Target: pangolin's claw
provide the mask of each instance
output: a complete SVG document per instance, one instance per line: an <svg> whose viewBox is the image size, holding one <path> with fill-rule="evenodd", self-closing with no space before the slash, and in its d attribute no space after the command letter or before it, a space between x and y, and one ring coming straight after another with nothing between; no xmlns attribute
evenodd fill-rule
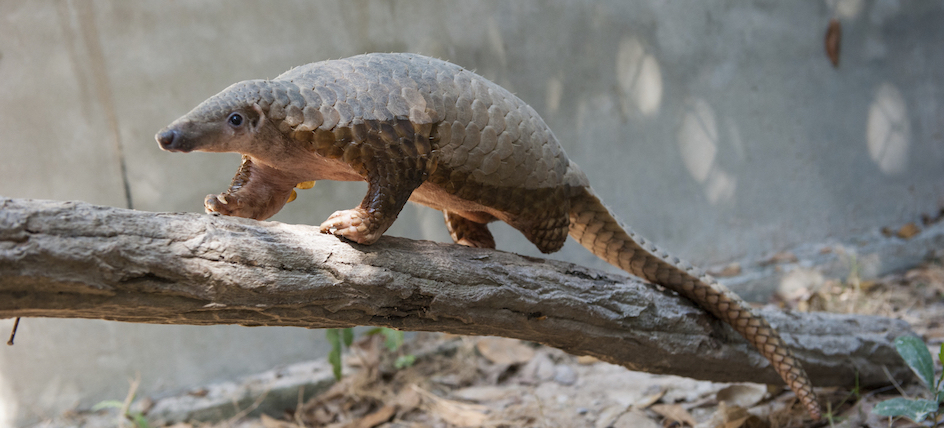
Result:
<svg viewBox="0 0 944 428"><path fill-rule="evenodd" d="M371 216L367 214L364 210L357 208L355 209L338 211L332 214L326 221L321 224L320 229L322 233L333 234L361 244L370 244L376 241L380 237L375 233L369 233L371 222Z"/></svg>
<svg viewBox="0 0 944 428"><path fill-rule="evenodd" d="M238 202L234 196L228 193L224 193L222 194L215 194L207 195L204 202L205 210L207 214L212 214L231 215L236 209L238 205Z"/></svg>

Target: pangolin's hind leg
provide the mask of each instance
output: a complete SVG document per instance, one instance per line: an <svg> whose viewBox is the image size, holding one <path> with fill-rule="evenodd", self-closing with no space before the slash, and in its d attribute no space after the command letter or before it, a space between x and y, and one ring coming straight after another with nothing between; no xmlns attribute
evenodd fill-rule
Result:
<svg viewBox="0 0 944 428"><path fill-rule="evenodd" d="M455 211L444 210L443 212L447 228L452 238L456 243L470 247L495 249L495 244L494 239L488 228L486 223L472 220ZM489 221L495 219L489 215L488 218L477 218L477 220L482 220Z"/></svg>
<svg viewBox="0 0 944 428"><path fill-rule="evenodd" d="M570 220L567 212L556 208L555 210L546 212L536 220L523 225L518 224L512 225L523 233L527 239L533 243L541 251L546 254L556 252L562 248L568 236Z"/></svg>

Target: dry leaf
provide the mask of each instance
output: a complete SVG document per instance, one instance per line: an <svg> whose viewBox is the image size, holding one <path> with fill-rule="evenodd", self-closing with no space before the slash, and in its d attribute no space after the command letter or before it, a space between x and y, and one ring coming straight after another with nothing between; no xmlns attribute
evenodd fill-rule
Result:
<svg viewBox="0 0 944 428"><path fill-rule="evenodd" d="M393 417L397 410L396 406L386 405L376 411L360 418L347 425L348 428L372 428L383 423L388 421Z"/></svg>
<svg viewBox="0 0 944 428"><path fill-rule="evenodd" d="M479 339L476 345L477 350L487 359L496 364L505 365L509 365L523 363L530 361L534 356L535 352L531 347L524 344L520 340L496 337L488 337Z"/></svg>
<svg viewBox="0 0 944 428"><path fill-rule="evenodd" d="M633 408L638 410L642 410L647 408L655 403L662 398L665 394L667 390L661 388L656 392L646 396L632 404Z"/></svg>
<svg viewBox="0 0 944 428"><path fill-rule="evenodd" d="M793 270L782 277L776 291L776 295L781 299L788 302L807 299L810 295L812 290L817 290L822 288L826 280L822 273L814 269L800 268Z"/></svg>
<svg viewBox="0 0 944 428"><path fill-rule="evenodd" d="M385 339L381 334L375 334L360 338L352 344L351 353L346 356L345 363L350 366L363 368L367 370L373 370L379 366L384 348L383 344Z"/></svg>
<svg viewBox="0 0 944 428"><path fill-rule="evenodd" d="M767 388L765 385L751 384L737 384L726 387L717 393L717 400L725 402L729 405L733 405L748 408L761 401L767 395Z"/></svg>
<svg viewBox="0 0 944 428"><path fill-rule="evenodd" d="M630 411L621 415L611 426L614 428L660 428L661 426L655 421L649 418L644 412L638 411Z"/></svg>
<svg viewBox="0 0 944 428"><path fill-rule="evenodd" d="M838 19L833 18L830 22L825 37L825 50L833 66L838 68L841 46L841 25Z"/></svg>
<svg viewBox="0 0 944 428"><path fill-rule="evenodd" d="M461 427L481 427L487 420L487 414L488 408L485 406L468 404L446 399L437 396L413 384L411 388L418 392L423 398L423 401L428 405L430 412L441 418L445 422Z"/></svg>
<svg viewBox="0 0 944 428"><path fill-rule="evenodd" d="M944 219L944 207L942 207L935 215L922 214L922 223L927 226L934 224L943 219Z"/></svg>
<svg viewBox="0 0 944 428"><path fill-rule="evenodd" d="M783 251L775 254L767 259L760 262L759 264L763 266L785 263L790 263L797 262L797 258L794 253L787 251Z"/></svg>
<svg viewBox="0 0 944 428"><path fill-rule="evenodd" d="M865 281L860 281L859 287L861 291L866 292L867 292L879 284L877 281L873 280L863 280Z"/></svg>
<svg viewBox="0 0 944 428"><path fill-rule="evenodd" d="M722 428L763 428L769 425L756 416L749 413L745 409L738 406L729 406L724 402L720 402L718 409L707 423L707 426Z"/></svg>
<svg viewBox="0 0 944 428"><path fill-rule="evenodd" d="M687 424L689 426L695 426L696 422L689 412L680 405L676 404L655 404L649 408L662 416L671 421Z"/></svg>
<svg viewBox="0 0 944 428"><path fill-rule="evenodd" d="M509 388L494 386L473 386L457 390L451 392L451 396L462 400L478 402L493 401L500 400L509 396L512 395L518 394L518 392Z"/></svg>
<svg viewBox="0 0 944 428"><path fill-rule="evenodd" d="M205 388L201 388L201 389L194 391L187 392L187 394L196 397L206 397L209 391Z"/></svg>
<svg viewBox="0 0 944 428"><path fill-rule="evenodd" d="M595 357L587 355L577 356L577 363L583 365L589 365L594 364L598 362L600 362L600 360Z"/></svg>
<svg viewBox="0 0 944 428"><path fill-rule="evenodd" d="M609 406L599 411L594 427L597 428L607 428L612 426L619 417L625 412L626 408L623 406L616 405L614 406Z"/></svg>
<svg viewBox="0 0 944 428"><path fill-rule="evenodd" d="M733 262L719 269L712 269L708 271L709 274L716 277L729 277L733 276L738 275L743 271L739 263Z"/></svg>
<svg viewBox="0 0 944 428"><path fill-rule="evenodd" d="M556 365L551 359L547 352L539 352L527 363L523 365L519 371L519 381L523 384L539 384L545 381L551 380L555 377L556 371Z"/></svg>
<svg viewBox="0 0 944 428"><path fill-rule="evenodd" d="M397 405L399 413L403 414L417 408L421 403L421 397L419 393L412 387L402 389L397 396L395 403Z"/></svg>
<svg viewBox="0 0 944 428"><path fill-rule="evenodd" d="M920 228L911 221L900 228L895 234L900 238L905 239L909 239L920 233Z"/></svg>
<svg viewBox="0 0 944 428"><path fill-rule="evenodd" d="M289 422L276 419L266 414L262 414L260 418L261 425L265 428L298 428L298 425Z"/></svg>
<svg viewBox="0 0 944 428"><path fill-rule="evenodd" d="M930 341L938 341L944 338L944 326L939 326L935 327L929 328L925 330L923 335Z"/></svg>

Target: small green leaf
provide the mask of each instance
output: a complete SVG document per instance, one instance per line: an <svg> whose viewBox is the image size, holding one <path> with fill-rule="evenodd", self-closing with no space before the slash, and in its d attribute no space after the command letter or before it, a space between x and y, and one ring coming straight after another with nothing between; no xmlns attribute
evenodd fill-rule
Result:
<svg viewBox="0 0 944 428"><path fill-rule="evenodd" d="M332 348L328 355L328 361L332 366L334 375L337 380L341 380L342 375L341 358L341 343L338 329L326 329L326 337Z"/></svg>
<svg viewBox="0 0 944 428"><path fill-rule="evenodd" d="M944 343L942 343L939 353L939 362L943 364L944 364Z"/></svg>
<svg viewBox="0 0 944 428"><path fill-rule="evenodd" d="M339 335L338 329L330 328L325 330L326 338L332 346L334 348L340 348L340 344Z"/></svg>
<svg viewBox="0 0 944 428"><path fill-rule="evenodd" d="M411 354L403 355L398 357L394 363L394 367L399 370L411 366L415 363L416 357Z"/></svg>
<svg viewBox="0 0 944 428"><path fill-rule="evenodd" d="M96 411L108 408L114 408L121 409L124 405L123 401L111 400L105 400L107 401L102 401L96 404L92 407L92 411Z"/></svg>
<svg viewBox="0 0 944 428"><path fill-rule="evenodd" d="M942 343L939 353L939 363L940 361L943 365L944 363L944 343Z"/></svg>
<svg viewBox="0 0 944 428"><path fill-rule="evenodd" d="M873 409L873 413L883 416L904 416L917 423L922 422L930 414L938 410L938 403L928 400L919 399L915 400L898 397L878 403Z"/></svg>
<svg viewBox="0 0 944 428"><path fill-rule="evenodd" d="M938 401L944 403L944 373L943 371L939 379L938 378L937 393ZM944 364L944 344L942 344L940 348L939 357L939 363Z"/></svg>
<svg viewBox="0 0 944 428"><path fill-rule="evenodd" d="M142 413L136 412L131 416L136 427L139 428L151 428L147 420Z"/></svg>
<svg viewBox="0 0 944 428"><path fill-rule="evenodd" d="M332 365L333 373L336 380L340 381L342 377L342 368L341 363L340 352L335 350L329 351L328 360L331 365Z"/></svg>
<svg viewBox="0 0 944 428"><path fill-rule="evenodd" d="M915 373L923 380L930 390L934 390L935 385L934 370L931 355L923 341L917 337L913 336L900 336L895 341L895 345L898 352Z"/></svg>
<svg viewBox="0 0 944 428"><path fill-rule="evenodd" d="M404 341L404 332L396 330L387 328L385 328L381 331L385 338L385 345L389 351L393 352L399 349L402 345Z"/></svg>
<svg viewBox="0 0 944 428"><path fill-rule="evenodd" d="M354 337L353 332L353 328L346 328L342 330L342 337L344 345L349 348L352 345Z"/></svg>

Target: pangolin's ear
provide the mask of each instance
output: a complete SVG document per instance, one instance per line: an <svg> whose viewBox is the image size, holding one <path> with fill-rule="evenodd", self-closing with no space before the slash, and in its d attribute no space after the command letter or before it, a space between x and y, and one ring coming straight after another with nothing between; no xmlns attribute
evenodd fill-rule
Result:
<svg viewBox="0 0 944 428"><path fill-rule="evenodd" d="M258 103L254 103L252 106L254 112L256 113L254 118L250 121L251 129L255 131L265 122L266 118L264 111Z"/></svg>

